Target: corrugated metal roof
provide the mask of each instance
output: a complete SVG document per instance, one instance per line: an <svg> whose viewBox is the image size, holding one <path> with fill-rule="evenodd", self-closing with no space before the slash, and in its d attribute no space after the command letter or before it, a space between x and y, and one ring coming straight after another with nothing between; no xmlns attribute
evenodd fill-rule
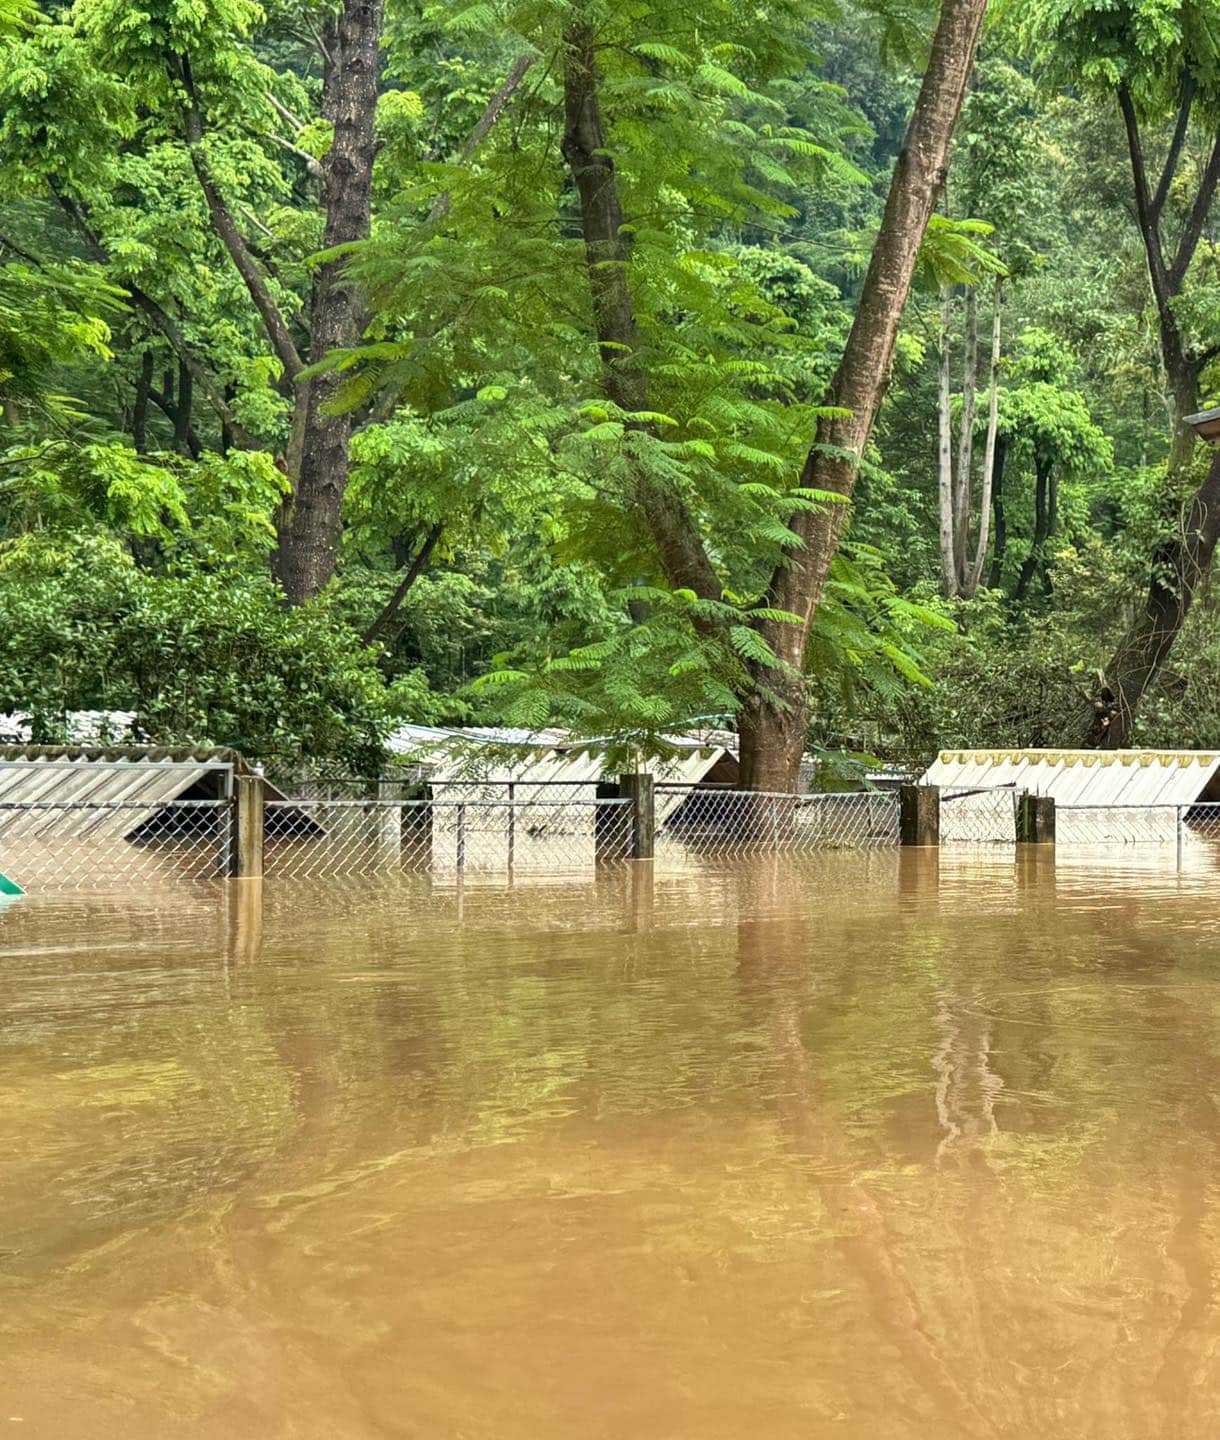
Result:
<svg viewBox="0 0 1220 1440"><path fill-rule="evenodd" d="M480 727L453 729L408 725L400 727L389 739L389 748L397 754L418 756L430 765L434 782L468 781L472 784L504 782L590 784L606 778L606 741L576 737L566 731L553 729L534 731ZM731 736L706 734L665 736L674 753L667 757L642 761L641 768L654 774L658 780L688 784L699 783L727 755L735 753L723 742ZM496 748L519 753L495 755Z"/></svg>
<svg viewBox="0 0 1220 1440"><path fill-rule="evenodd" d="M925 773L922 781L949 790L1010 788L1053 797L1059 806L1123 806L1188 805L1199 799L1220 770L1220 752L1132 750L995 749L943 751Z"/></svg>
<svg viewBox="0 0 1220 1440"><path fill-rule="evenodd" d="M45 832L61 836L126 836L208 774L223 768L223 762L176 752L181 758L151 759L105 759L78 751L74 758L64 758L68 752L52 750L44 753L6 751L21 758L0 758L0 806L42 806L26 810L4 809L4 836L36 835ZM119 808L52 809L77 805L94 807L123 806Z"/></svg>

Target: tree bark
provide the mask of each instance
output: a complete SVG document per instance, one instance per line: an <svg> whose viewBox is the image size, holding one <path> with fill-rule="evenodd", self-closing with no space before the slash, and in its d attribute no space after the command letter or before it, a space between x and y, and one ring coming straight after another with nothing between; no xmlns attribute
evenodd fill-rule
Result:
<svg viewBox="0 0 1220 1440"><path fill-rule="evenodd" d="M1003 569L1007 546L1007 531L1003 484L1008 445L1007 437L1001 436L997 440L992 495L992 507L994 527L994 547L989 575L989 589L999 589L1002 583Z"/></svg>
<svg viewBox="0 0 1220 1440"><path fill-rule="evenodd" d="M1040 457L1035 460L1036 485L1035 496L1035 526L1030 551L1022 566L1013 599L1019 602L1024 599L1034 575L1043 566L1045 545L1054 525L1054 510L1051 501L1051 465Z"/></svg>
<svg viewBox="0 0 1220 1440"><path fill-rule="evenodd" d="M565 131L561 147L579 196L588 280L606 397L629 417L648 410L648 392L629 277L630 249L612 155L608 147L599 101L594 31L583 20L569 27L564 44ZM691 589L702 598L721 599L721 585L685 500L672 486L652 480L640 456L633 454L632 434L652 434L646 421L629 418L625 421L624 445L632 477L632 501L640 508L655 541L663 572L671 584Z"/></svg>
<svg viewBox="0 0 1220 1440"><path fill-rule="evenodd" d="M954 487L954 558L957 592L963 592L968 584L968 546L971 508L974 420L977 384L978 336L977 294L974 286L968 286L965 298L965 351L963 375L962 409L959 440L957 477Z"/></svg>
<svg viewBox="0 0 1220 1440"><path fill-rule="evenodd" d="M300 604L319 593L335 574L341 535L341 508L348 481L352 416L337 409L342 377L331 369L313 375L298 385L288 468L293 489L281 514L274 567L289 603ZM379 44L384 15L384 0L345 0L341 10L327 22L322 110L334 131L332 145L323 163L321 194L325 218L323 247L330 250L366 239L370 233L373 167L375 154L374 118L379 86ZM324 260L315 273L312 296L310 363L316 366L332 351L354 346L363 328L358 292L346 275L346 257Z"/></svg>
<svg viewBox="0 0 1220 1440"><path fill-rule="evenodd" d="M850 498L878 409L888 387L897 332L928 220L944 185L954 131L975 55L987 0L943 0L929 61L895 171L854 321L827 399L848 414L822 420L802 473L801 485ZM799 624L764 622L759 628L787 668L762 670L740 718L742 775L748 788L791 791L796 785L807 727L807 696L802 673L807 642L846 519L846 505L833 505L819 512L798 511L788 522L800 541L784 555L771 581L769 604L799 616Z"/></svg>
<svg viewBox="0 0 1220 1440"><path fill-rule="evenodd" d="M998 386L1002 323L1002 279L997 277L994 290L992 336L989 373L989 408L979 509L979 528L974 559L971 565L962 591L964 598L971 599L976 593L983 573L989 539L998 431Z"/></svg>
<svg viewBox="0 0 1220 1440"><path fill-rule="evenodd" d="M141 356L141 372L137 384L131 431L134 448L140 455L146 452L147 418L149 394L152 387L154 368L154 357L152 351L146 349Z"/></svg>
<svg viewBox="0 0 1220 1440"><path fill-rule="evenodd" d="M1127 136L1137 219L1158 314L1161 355L1173 402L1173 429L1168 464L1166 507L1177 505L1178 480L1188 471L1196 437L1183 420L1199 408L1199 377L1209 352L1193 352L1185 343L1174 311L1220 182L1220 134L1216 137L1172 260L1166 262L1160 220L1182 149L1194 94L1193 81L1185 83L1173 137L1155 196L1150 194L1138 119L1130 93L1120 85L1118 100ZM1178 536L1162 545L1154 556L1144 606L1118 644L1081 716L1081 739L1090 746L1113 748L1125 745L1139 701L1168 656L1200 582L1205 579L1214 546L1198 540L1211 523L1213 465L1202 485L1180 511ZM1185 584L1185 592L1174 597L1173 589Z"/></svg>
<svg viewBox="0 0 1220 1440"><path fill-rule="evenodd" d="M190 368L180 359L179 366L173 444L179 454L190 455L189 437L192 429L193 399L193 383Z"/></svg>
<svg viewBox="0 0 1220 1440"><path fill-rule="evenodd" d="M1216 455L1186 510L1179 535L1164 544L1154 558L1151 579L1143 607L1116 652L1091 703L1090 744L1100 748L1122 748L1129 738L1136 705L1162 666L1209 571L1220 530L1220 454Z"/></svg>
<svg viewBox="0 0 1220 1440"><path fill-rule="evenodd" d="M952 599L958 592L957 578L951 412L951 363L950 346L953 311L952 290L944 285L941 296L941 339L938 384L938 482L939 544L944 594Z"/></svg>

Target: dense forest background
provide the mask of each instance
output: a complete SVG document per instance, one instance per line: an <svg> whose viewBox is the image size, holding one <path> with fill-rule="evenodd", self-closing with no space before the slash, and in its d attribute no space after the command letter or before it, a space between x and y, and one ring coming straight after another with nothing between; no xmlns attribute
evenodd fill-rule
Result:
<svg viewBox="0 0 1220 1440"><path fill-rule="evenodd" d="M695 723L730 723L768 684L789 616L769 599L801 516L836 512L834 559L803 650L811 749L918 761L946 744L1220 746L1220 646L1209 572L1220 512L1211 453L1181 422L1220 394L1220 261L1213 202L1220 166L1220 2L1032 0L991 6L969 74L948 171L900 315L891 376L849 500L809 482L810 446L831 452L834 387L936 26L949 4L691 0L146 0L0 1L0 710L29 717L39 740L58 740L76 709L135 711L136 739L234 744L251 754L367 762L395 722L561 725L646 746ZM693 542L709 585L675 585L667 534ZM590 238L614 182L604 253Z"/></svg>

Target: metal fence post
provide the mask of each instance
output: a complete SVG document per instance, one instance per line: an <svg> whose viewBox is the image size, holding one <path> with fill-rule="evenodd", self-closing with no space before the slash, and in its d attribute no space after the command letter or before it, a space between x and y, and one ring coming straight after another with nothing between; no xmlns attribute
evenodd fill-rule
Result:
<svg viewBox="0 0 1220 1440"><path fill-rule="evenodd" d="M900 844L905 847L940 846L940 790L938 786L902 785L899 790L899 824Z"/></svg>
<svg viewBox="0 0 1220 1440"><path fill-rule="evenodd" d="M266 784L262 775L236 775L231 821L234 831L233 843L229 846L230 864L229 873L236 878L262 878L264 866L264 827Z"/></svg>
<svg viewBox="0 0 1220 1440"><path fill-rule="evenodd" d="M457 805L456 828L456 867L459 872L464 871L466 860L466 802L461 802Z"/></svg>
<svg viewBox="0 0 1220 1440"><path fill-rule="evenodd" d="M515 802L516 784L510 780L507 784L507 803L508 807L507 830L507 867L510 872L514 869L515 859L516 826L515 811Z"/></svg>
<svg viewBox="0 0 1220 1440"><path fill-rule="evenodd" d="M1053 797L1037 795L1031 792L1023 792L1018 798L1016 814L1016 841L1020 844L1054 844L1056 836L1055 802Z"/></svg>
<svg viewBox="0 0 1220 1440"><path fill-rule="evenodd" d="M652 773L635 773L621 775L619 783L619 793L622 798L630 800L630 841L628 849L628 859L654 859L656 826L655 783Z"/></svg>

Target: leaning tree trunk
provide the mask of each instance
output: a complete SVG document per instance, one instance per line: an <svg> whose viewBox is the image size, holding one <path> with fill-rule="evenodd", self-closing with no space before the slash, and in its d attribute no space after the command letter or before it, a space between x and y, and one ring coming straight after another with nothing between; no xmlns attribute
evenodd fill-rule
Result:
<svg viewBox="0 0 1220 1440"><path fill-rule="evenodd" d="M852 328L828 396L829 405L847 413L823 417L801 475L801 485L850 498L878 409L889 385L896 336L931 211L944 186L953 134L973 63L987 0L943 0L929 61L895 171ZM739 718L743 783L754 789L788 791L796 786L807 730L807 694L802 670L808 640L845 522L847 505L836 504L815 512L799 511L788 520L799 542L785 552L769 586L768 605L799 616L797 623L766 620L758 627L781 662L781 668L759 667L756 687Z"/></svg>
<svg viewBox="0 0 1220 1440"><path fill-rule="evenodd" d="M1180 532L1162 545L1153 562L1152 573L1144 604L1108 666L1097 694L1091 700L1089 742L1099 748L1120 748L1128 742L1136 705L1160 670L1209 571L1220 530L1220 452L1183 513Z"/></svg>
<svg viewBox="0 0 1220 1440"><path fill-rule="evenodd" d="M1179 504L1178 482L1189 468L1195 439L1184 418L1198 409L1199 375L1216 350L1199 351L1186 344L1175 307L1208 221L1220 176L1220 132L1216 132L1209 158L1200 174L1173 257L1166 252L1161 233L1163 207L1175 180L1195 96L1194 81L1186 76L1175 131L1158 186L1151 187L1134 100L1125 84L1118 86L1117 97L1127 136L1137 220L1158 313L1161 356L1172 394L1174 413L1168 467L1167 499L1174 508ZM1115 749L1126 744L1138 704L1167 659L1197 589L1209 569L1215 540L1208 541L1215 509L1214 468L1178 513L1178 534L1160 546L1153 557L1148 588L1141 611L1123 636L1082 711L1081 730L1085 744Z"/></svg>
<svg viewBox="0 0 1220 1440"><path fill-rule="evenodd" d="M331 369L298 384L288 467L293 489L280 517L275 569L290 603L300 603L318 593L335 573L341 534L341 507L348 480L352 416L336 405L342 378ZM346 0L341 10L327 22L322 110L334 129L333 142L323 164L321 195L325 216L323 247L327 250L366 239L370 233L375 112L379 85L379 46L384 10L383 0ZM310 364L318 364L332 351L355 345L362 329L360 298L345 272L346 258L326 260L316 271L312 292Z"/></svg>
<svg viewBox="0 0 1220 1440"><path fill-rule="evenodd" d="M1209 570L1214 543L1200 548L1191 528L1212 511L1213 466L1190 500L1180 504L1175 518L1177 532L1162 543L1153 554L1143 606L1120 640L1085 707L1083 718L1083 743L1092 748L1120 748L1127 744L1138 705L1168 658L1199 583ZM1176 506L1182 477L1189 468L1195 437L1183 418L1198 409L1198 374L1172 346L1166 349L1165 326L1161 326L1163 352L1177 356L1177 369L1170 377L1174 408L1174 430L1167 469L1167 503ZM1183 577L1191 577L1189 591L1176 597L1173 592ZM1204 554L1201 573L1194 575L1196 561Z"/></svg>
<svg viewBox="0 0 1220 1440"><path fill-rule="evenodd" d="M564 36L564 94L565 128L561 147L579 197L587 277L601 362L603 390L609 400L630 417L649 410L647 377L642 359L630 277L630 240L600 106L594 30L587 22L577 21ZM632 433L649 432L648 421L631 417L625 421L624 449L631 476L632 502L639 507L651 531L666 578L672 585L691 588L703 599L721 599L721 586L685 500L669 483L653 478L637 460Z"/></svg>

